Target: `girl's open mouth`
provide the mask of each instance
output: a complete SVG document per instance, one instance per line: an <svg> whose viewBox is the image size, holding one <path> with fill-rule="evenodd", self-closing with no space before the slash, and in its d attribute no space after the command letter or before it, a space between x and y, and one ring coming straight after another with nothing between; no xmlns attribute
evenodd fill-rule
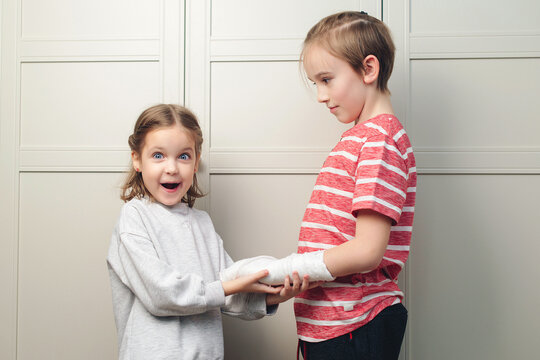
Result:
<svg viewBox="0 0 540 360"><path fill-rule="evenodd" d="M161 183L161 187L162 186L168 190L173 191L177 188L178 188L179 184L180 183Z"/></svg>

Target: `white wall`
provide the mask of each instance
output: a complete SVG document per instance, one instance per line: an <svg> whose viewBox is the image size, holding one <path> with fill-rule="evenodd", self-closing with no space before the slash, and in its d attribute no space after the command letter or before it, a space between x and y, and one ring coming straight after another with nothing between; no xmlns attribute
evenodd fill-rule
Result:
<svg viewBox="0 0 540 360"><path fill-rule="evenodd" d="M302 39L310 26L323 16L344 9L363 9L384 19L393 32L398 52L390 85L396 111L411 136L418 161L419 181L411 258L400 281L406 292L410 318L402 358L418 360L534 358L534 338L540 331L540 318L533 309L540 301L540 292L534 286L540 267L534 256L540 249L535 223L539 217L540 182L539 107L536 97L540 87L538 2L531 0L496 3L491 1L365 0L316 1L188 0L156 0L79 2L64 0L1 0L0 95L0 224L0 359L113 359L117 353L105 260L109 237L119 208L118 187L130 156L125 141L138 112L156 102L183 102L199 115L205 135L201 180L209 195L197 204L209 211L233 258L267 254L281 257L295 250L300 221L321 163L344 129L320 106L301 81L297 60ZM296 350L295 327L291 302L282 305L277 316L252 323L229 318L224 322L227 359L283 359L293 357Z"/></svg>

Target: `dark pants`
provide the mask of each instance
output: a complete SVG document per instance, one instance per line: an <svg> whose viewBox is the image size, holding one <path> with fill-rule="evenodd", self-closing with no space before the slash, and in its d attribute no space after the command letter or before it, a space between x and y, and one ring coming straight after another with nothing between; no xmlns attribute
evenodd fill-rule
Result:
<svg viewBox="0 0 540 360"><path fill-rule="evenodd" d="M350 333L345 334L336 338L320 342L313 343L300 340L299 345L303 356L305 360L328 360L335 359L343 360L347 359L364 360L397 360L399 355L407 321L407 309L400 303L385 309L375 317L372 321Z"/></svg>

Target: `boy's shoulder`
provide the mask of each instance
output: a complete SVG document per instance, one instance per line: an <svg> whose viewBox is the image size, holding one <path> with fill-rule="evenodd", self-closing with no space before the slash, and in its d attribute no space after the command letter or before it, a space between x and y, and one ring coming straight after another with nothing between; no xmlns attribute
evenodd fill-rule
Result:
<svg viewBox="0 0 540 360"><path fill-rule="evenodd" d="M403 130L403 126L395 115L391 114L381 114L357 124L343 134L343 137L350 136L354 136L362 138L385 137L392 137Z"/></svg>

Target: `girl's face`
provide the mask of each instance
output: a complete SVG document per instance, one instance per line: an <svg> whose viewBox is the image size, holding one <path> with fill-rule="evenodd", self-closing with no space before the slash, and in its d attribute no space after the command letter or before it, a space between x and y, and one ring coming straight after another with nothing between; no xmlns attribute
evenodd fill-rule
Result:
<svg viewBox="0 0 540 360"><path fill-rule="evenodd" d="M306 52L304 58L304 67L308 78L316 85L317 91L317 100L321 103L326 104L332 114L341 122L346 124L358 121L364 107L366 96L366 85L363 80L363 76L358 73L345 61L334 56L319 46L313 44Z"/></svg>
<svg viewBox="0 0 540 360"><path fill-rule="evenodd" d="M145 185L155 201L170 206L180 203L182 199L192 185L195 172L197 171L199 160L196 156L194 141L187 130L177 124L172 126L156 129L146 134L143 147L140 153L132 152L132 160L134 168L142 173L142 177Z"/></svg>

